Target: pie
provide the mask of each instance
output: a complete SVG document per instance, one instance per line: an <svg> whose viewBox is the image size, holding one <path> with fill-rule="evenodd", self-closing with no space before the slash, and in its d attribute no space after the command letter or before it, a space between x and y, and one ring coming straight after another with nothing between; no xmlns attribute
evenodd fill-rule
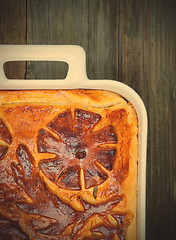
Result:
<svg viewBox="0 0 176 240"><path fill-rule="evenodd" d="M137 187L138 183L137 176L138 148L138 121L134 106L116 93L103 90L93 90L76 89L72 90L44 90L0 91L0 240L10 239L17 240L55 240L59 239L68 240L88 240L95 239L132 240L136 239L137 225Z"/></svg>

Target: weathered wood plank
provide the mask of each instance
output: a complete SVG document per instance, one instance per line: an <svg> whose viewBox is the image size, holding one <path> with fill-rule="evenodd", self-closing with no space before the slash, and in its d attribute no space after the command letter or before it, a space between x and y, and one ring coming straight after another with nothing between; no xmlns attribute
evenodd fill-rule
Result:
<svg viewBox="0 0 176 240"><path fill-rule="evenodd" d="M0 44L26 44L26 1L20 0L0 0ZM6 64L5 69L6 74L8 78L20 78L24 79L25 77L26 67L26 63L24 62L19 63L21 64L15 63L10 63Z"/></svg>
<svg viewBox="0 0 176 240"><path fill-rule="evenodd" d="M27 17L27 29L28 35L27 44L74 44L82 46L85 50L87 55L87 69L88 77L92 79L99 79L103 78L112 79L117 79L117 61L116 57L117 53L117 18L118 6L117 1L113 0L108 1L104 0L101 1L97 0L86 0L82 1L76 0L67 0L53 1L43 0L45 1L37 0L29 0L28 2ZM62 65L59 69L55 64L46 63L42 66L40 66L40 73L37 72L39 68L33 66L31 72L31 67L27 66L30 72L27 77L33 77L31 73L32 71L35 77L38 73L41 76L46 76L49 78L56 78L60 75L62 77L65 73L66 68Z"/></svg>
<svg viewBox="0 0 176 240"><path fill-rule="evenodd" d="M127 84L133 88L134 88L141 96L144 89L143 74L143 32L142 5L142 1L138 0L134 1L122 1L122 9L123 13L122 22L123 29L122 30L122 47L123 51L122 62L122 81ZM145 95L144 93L142 97L146 96Z"/></svg>
<svg viewBox="0 0 176 240"><path fill-rule="evenodd" d="M176 236L174 228L175 220L174 180L176 171L174 159L176 154L175 142L175 128L173 124L176 121L175 116L176 105L175 96L175 86L176 82L175 65L176 54L175 49L175 30L176 20L175 15L176 4L172 1L141 1L127 0L123 2L123 75L122 80L136 90L141 96L146 104L149 120L148 152L147 163L147 234L146 239L175 239Z"/></svg>
<svg viewBox="0 0 176 240"><path fill-rule="evenodd" d="M46 0L29 1L31 0L27 1L27 44L38 44L40 45L45 44L49 44L49 39L48 28L49 30L48 23L48 1ZM48 63L46 62L33 62L28 61L27 64L27 69L26 78L29 79L43 79L47 78L48 74Z"/></svg>

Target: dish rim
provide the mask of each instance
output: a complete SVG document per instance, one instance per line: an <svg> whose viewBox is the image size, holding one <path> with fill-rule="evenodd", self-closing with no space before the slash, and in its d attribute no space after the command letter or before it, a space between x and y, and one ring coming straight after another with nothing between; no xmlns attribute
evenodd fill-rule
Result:
<svg viewBox="0 0 176 240"><path fill-rule="evenodd" d="M147 112L144 104L141 98L132 88L125 84L116 80L98 79L88 79L86 72L86 55L84 49L77 45L0 45L0 90L11 90L54 89L64 89L95 89L110 91L119 94L133 105L136 111L138 120L138 190L137 199L138 205L137 210L137 240L145 240L146 208L146 163L147 141L147 131L148 125ZM38 61L60 61L68 63L68 73L65 79L59 79L55 80L51 79L33 79L29 80L19 79L7 79L4 72L4 64L9 61L25 61L23 60Z"/></svg>

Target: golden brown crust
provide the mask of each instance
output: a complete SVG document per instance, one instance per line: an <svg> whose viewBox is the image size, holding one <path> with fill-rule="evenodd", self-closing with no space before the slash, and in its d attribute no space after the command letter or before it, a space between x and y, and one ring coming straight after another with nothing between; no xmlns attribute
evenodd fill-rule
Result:
<svg viewBox="0 0 176 240"><path fill-rule="evenodd" d="M12 234L16 234L16 239L67 239L124 239L131 240L136 238L136 222L137 160L137 120L134 108L119 95L108 91L75 89L77 90L46 90L0 91L0 219L1 235L5 234L5 229L9 228Z"/></svg>

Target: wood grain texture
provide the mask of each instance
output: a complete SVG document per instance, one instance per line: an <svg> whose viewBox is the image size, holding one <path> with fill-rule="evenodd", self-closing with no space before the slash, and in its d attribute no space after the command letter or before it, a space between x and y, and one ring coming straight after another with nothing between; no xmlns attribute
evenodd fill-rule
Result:
<svg viewBox="0 0 176 240"><path fill-rule="evenodd" d="M77 44L81 46L86 50L87 58L87 69L88 77L92 79L117 79L131 86L142 98L147 108L149 124L148 134L147 179L147 186L146 239L153 240L176 239L176 147L176 30L176 2L173 0L164 1L158 0L112 0L108 1L102 0L29 0L25 1L9 0L6 1L0 0L0 43L7 44ZM62 65L57 66L53 63L46 62L37 64L33 62L28 62L27 69L27 78L55 78L64 76L67 67ZM18 76L25 76L25 65L19 69L8 71Z"/></svg>
<svg viewBox="0 0 176 240"><path fill-rule="evenodd" d="M175 146L175 137L171 138L171 132L176 130L173 124L176 120L173 114L176 110L176 106L172 105L175 101L173 94L176 77L175 72L175 65L172 61L172 54L176 57L176 53L172 52L175 44L175 29L176 19L173 13L172 1L164 2L160 3L160 1L149 1L145 8L144 37L144 56L146 56L144 60L144 74L148 89L147 98L147 103L149 115L149 129L148 168L147 187L150 191L148 197L149 198L147 206L150 215L153 219L153 225L149 226L150 219L148 216L148 234L153 239L158 237L162 239L175 239L174 231L176 220L174 197L174 178L176 170L173 155L176 150ZM173 89L170 85L173 84ZM153 204L152 208L149 206Z"/></svg>
<svg viewBox="0 0 176 240"><path fill-rule="evenodd" d="M43 0L29 0L28 3L27 13L28 17L27 22L27 44L67 44L80 45L85 49L87 58L87 74L90 79L99 79L103 78L108 79L117 79L117 18L118 6L117 1L112 0L108 1L104 0L83 0L85 1L76 0L72 1L68 0L53 1ZM41 71L38 75L56 78L57 75L62 77L65 73L66 69L63 65L58 69L55 64L51 64L47 62L40 66ZM28 66L29 73L27 74L28 78L32 77L31 72L36 76L36 72L39 68L36 70L35 66Z"/></svg>
<svg viewBox="0 0 176 240"><path fill-rule="evenodd" d="M0 44L26 44L26 1L22 0L0 0ZM26 63L24 62L19 63L21 64L15 63L10 63L6 64L5 68L6 76L9 78L20 78L24 79L25 78L26 68Z"/></svg>
<svg viewBox="0 0 176 240"><path fill-rule="evenodd" d="M175 233L176 213L174 192L175 176L176 168L175 164L176 148L176 129L174 125L175 120L176 102L175 96L176 92L176 82L175 61L176 57L175 46L176 33L175 29L176 21L176 17L175 12L176 6L173 1L141 1L127 0L123 2L122 12L123 11L122 23L123 27L122 34L123 42L123 55L122 60L123 72L122 81L136 90L142 98L147 108L149 120L148 148L147 167L147 235L146 239L175 239Z"/></svg>

